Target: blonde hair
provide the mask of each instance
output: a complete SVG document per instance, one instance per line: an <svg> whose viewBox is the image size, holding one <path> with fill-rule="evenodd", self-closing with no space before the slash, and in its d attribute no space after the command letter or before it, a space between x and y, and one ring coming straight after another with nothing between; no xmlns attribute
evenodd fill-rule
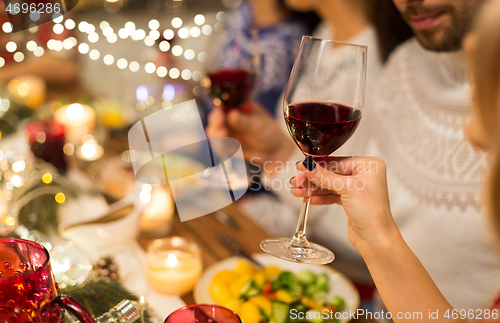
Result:
<svg viewBox="0 0 500 323"><path fill-rule="evenodd" d="M472 50L471 60L476 108L480 113L482 123L491 145L493 147L491 163L487 185L486 198L493 227L497 234L497 238L500 238L500 21L499 17L500 11L500 1L496 0L491 0L486 2L477 18L473 32L475 44Z"/></svg>

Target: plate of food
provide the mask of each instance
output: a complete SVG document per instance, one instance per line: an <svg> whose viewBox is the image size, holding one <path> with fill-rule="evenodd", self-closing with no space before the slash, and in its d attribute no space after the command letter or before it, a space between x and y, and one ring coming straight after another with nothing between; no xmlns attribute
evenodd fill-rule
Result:
<svg viewBox="0 0 500 323"><path fill-rule="evenodd" d="M267 254L253 254L254 259L265 266L261 269L254 267L251 263L240 257L232 257L219 262L206 269L193 291L195 303L218 304L236 312L244 323L282 323L305 322L321 323L348 322L349 312L355 312L359 305L359 293L351 281L341 273L330 267L295 263L279 259Z"/></svg>

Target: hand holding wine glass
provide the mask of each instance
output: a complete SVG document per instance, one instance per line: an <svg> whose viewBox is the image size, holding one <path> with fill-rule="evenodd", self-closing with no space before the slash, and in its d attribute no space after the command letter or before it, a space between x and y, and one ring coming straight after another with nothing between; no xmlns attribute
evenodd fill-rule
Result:
<svg viewBox="0 0 500 323"><path fill-rule="evenodd" d="M297 169L304 172L294 177L290 182L293 187L292 195L303 198L306 193L305 188L307 180L311 183L313 193L310 200L311 205L339 204L343 207L349 220L348 225L349 239L356 248L361 243L372 245L385 239L398 231L392 216L390 209L387 184L385 163L378 157L330 157L315 165L314 169L310 171L301 163L297 164Z"/></svg>
<svg viewBox="0 0 500 323"><path fill-rule="evenodd" d="M287 127L292 138L307 158L310 165L326 158L345 143L354 133L359 124L362 114L360 110L364 103L366 75L366 47L352 44L325 40L304 36L289 80L284 99L284 114ZM310 201L309 189L305 189L296 232L292 238L275 238L264 240L261 244L262 250L280 258L292 261L306 263L325 264L333 261L334 256L331 251L319 245L309 242L306 237L306 230L307 218Z"/></svg>

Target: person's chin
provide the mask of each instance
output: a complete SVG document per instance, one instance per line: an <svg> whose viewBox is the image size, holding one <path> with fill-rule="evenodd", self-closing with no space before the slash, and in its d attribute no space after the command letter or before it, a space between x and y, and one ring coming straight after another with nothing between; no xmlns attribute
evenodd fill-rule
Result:
<svg viewBox="0 0 500 323"><path fill-rule="evenodd" d="M446 31L442 29L436 29L434 30L415 31L415 35L419 41L422 46L428 50L435 51L445 51L454 50L448 47L451 45L447 43L445 39L446 37Z"/></svg>

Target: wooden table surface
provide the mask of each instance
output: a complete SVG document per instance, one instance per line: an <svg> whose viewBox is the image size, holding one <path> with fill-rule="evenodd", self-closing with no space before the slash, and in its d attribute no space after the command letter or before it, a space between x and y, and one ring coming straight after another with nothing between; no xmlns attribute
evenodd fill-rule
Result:
<svg viewBox="0 0 500 323"><path fill-rule="evenodd" d="M181 236L189 239L195 242L201 247L203 260L204 269L221 260L235 255L219 241L216 234L220 231L227 233L231 236L246 249L252 253L262 252L260 246L260 242L270 236L268 234L240 211L236 204L232 204L221 210L232 218L241 227L237 230L233 229L226 226L217 221L213 214L206 215L199 218L190 220L185 222L180 222L179 216L174 216L174 222L169 236ZM187 304L195 304L193 294L190 293L182 297L183 301ZM139 242L144 248L151 239L144 238L139 238ZM355 322L375 322L374 320L364 319L359 319Z"/></svg>

